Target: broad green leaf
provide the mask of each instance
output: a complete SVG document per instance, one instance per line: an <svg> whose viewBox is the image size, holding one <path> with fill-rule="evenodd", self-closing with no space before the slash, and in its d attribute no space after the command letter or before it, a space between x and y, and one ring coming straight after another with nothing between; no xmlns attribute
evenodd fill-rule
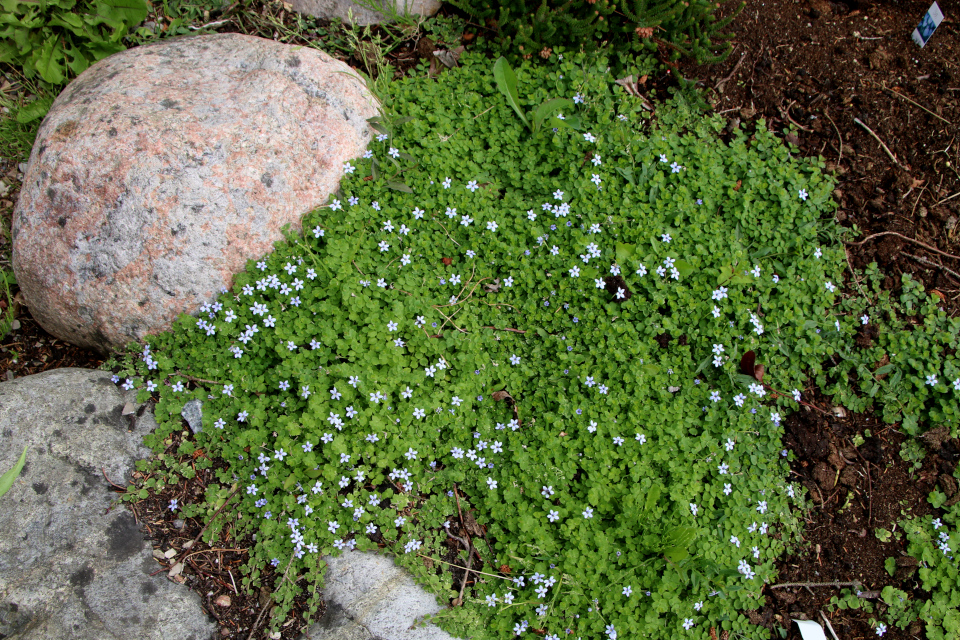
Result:
<svg viewBox="0 0 960 640"><path fill-rule="evenodd" d="M508 102L527 127L531 126L521 110L519 106L519 100L517 92L517 82L515 74L509 64L504 57L500 57L496 62L494 66L494 77L499 91L506 97Z"/></svg>
<svg viewBox="0 0 960 640"><path fill-rule="evenodd" d="M4 473L0 478L0 497L7 493L22 470L26 459L27 447L26 445L18 461L14 466L14 467Z"/></svg>
<svg viewBox="0 0 960 640"><path fill-rule="evenodd" d="M629 168L619 167L615 167L615 170L628 180L631 185L636 185L636 183L633 169Z"/></svg>
<svg viewBox="0 0 960 640"><path fill-rule="evenodd" d="M39 50L34 53L34 66L36 70L45 81L57 85L62 84L65 80L62 63L63 57L63 51L60 47L58 37L54 35L49 37L44 43Z"/></svg>
<svg viewBox="0 0 960 640"><path fill-rule="evenodd" d="M652 512L656 505L660 497L662 489L660 485L655 483L648 490L643 510L643 516L645 516Z"/></svg>
<svg viewBox="0 0 960 640"><path fill-rule="evenodd" d="M48 112L54 100L54 96L46 96L46 97L34 100L17 110L15 119L18 123L25 124L44 117Z"/></svg>
<svg viewBox="0 0 960 640"><path fill-rule="evenodd" d="M572 100L564 98L554 98L541 104L535 111L533 117L533 131L539 130L543 122L548 118L553 117L558 113L573 106Z"/></svg>
<svg viewBox="0 0 960 640"><path fill-rule="evenodd" d="M675 261L674 266L680 272L681 277L686 278L695 272L695 267L686 260L681 259Z"/></svg>
<svg viewBox="0 0 960 640"><path fill-rule="evenodd" d="M616 245L616 259L619 264L624 265L628 264L629 262L633 260L636 254L636 244L629 244L618 242Z"/></svg>
<svg viewBox="0 0 960 640"><path fill-rule="evenodd" d="M146 18L148 9L145 0L96 0L96 7L97 13L107 24L116 29L139 24Z"/></svg>
<svg viewBox="0 0 960 640"><path fill-rule="evenodd" d="M407 193L413 193L413 190L409 186L402 182L396 181L391 181L389 180L385 182L386 186L391 189Z"/></svg>

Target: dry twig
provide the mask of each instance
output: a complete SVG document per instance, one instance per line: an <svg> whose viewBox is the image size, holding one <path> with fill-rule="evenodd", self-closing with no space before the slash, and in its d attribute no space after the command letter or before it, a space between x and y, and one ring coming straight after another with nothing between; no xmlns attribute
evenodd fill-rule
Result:
<svg viewBox="0 0 960 640"><path fill-rule="evenodd" d="M866 130L882 147L895 164L905 169L905 168L895 156L886 144L880 139L878 135L858 118L854 117L854 122L858 124Z"/></svg>
<svg viewBox="0 0 960 640"><path fill-rule="evenodd" d="M777 588L800 587L833 587L837 588L842 587L858 587L862 584L858 581L842 582L838 581L832 582L805 582L783 583L775 585L771 585L769 588L773 589Z"/></svg>
<svg viewBox="0 0 960 640"><path fill-rule="evenodd" d="M892 93L908 102L932 115L947 124L953 125L953 123L909 98L893 89L889 88L884 85L880 85L885 90Z"/></svg>
<svg viewBox="0 0 960 640"><path fill-rule="evenodd" d="M834 640L839 640L829 620L821 610L820 613L821 616L825 622Z"/></svg>
<svg viewBox="0 0 960 640"><path fill-rule="evenodd" d="M921 246L933 252L952 259L960 259L960 257L944 252L918 240L905 236L897 232L889 231L885 231L870 235L862 241L856 242L850 242L844 243L850 246L860 246L864 244L868 241L878 237L889 235L893 235Z"/></svg>
<svg viewBox="0 0 960 640"><path fill-rule="evenodd" d="M941 269L952 275L960 281L960 274L942 265L921 256L917 256L904 252L903 255L923 264L933 267Z"/></svg>

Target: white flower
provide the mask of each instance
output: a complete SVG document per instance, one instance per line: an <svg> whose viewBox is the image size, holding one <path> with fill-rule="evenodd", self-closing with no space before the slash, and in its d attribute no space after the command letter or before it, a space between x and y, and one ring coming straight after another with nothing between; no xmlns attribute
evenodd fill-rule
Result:
<svg viewBox="0 0 960 640"><path fill-rule="evenodd" d="M582 514L585 519L589 519L593 518L593 510L591 507L587 507L582 513Z"/></svg>
<svg viewBox="0 0 960 640"><path fill-rule="evenodd" d="M833 285L833 283L829 281L828 280L825 284L825 288L830 292L834 292L836 289L835 285Z"/></svg>
<svg viewBox="0 0 960 640"><path fill-rule="evenodd" d="M487 229L492 232L496 232L498 227L497 223L494 221L488 221L487 224Z"/></svg>
<svg viewBox="0 0 960 640"><path fill-rule="evenodd" d="M450 188L452 181L450 177L446 177L444 181L442 183L443 188L446 189Z"/></svg>
<svg viewBox="0 0 960 640"><path fill-rule="evenodd" d="M517 365L521 362L521 358L515 354L510 355L510 361L512 365Z"/></svg>
<svg viewBox="0 0 960 640"><path fill-rule="evenodd" d="M345 162L343 166L344 173L351 174L355 171L355 167L349 162Z"/></svg>
<svg viewBox="0 0 960 640"><path fill-rule="evenodd" d="M687 618L685 619L684 620L683 625L684 629L689 630L694 626L695 626L693 619Z"/></svg>
<svg viewBox="0 0 960 640"><path fill-rule="evenodd" d="M595 285L597 289L603 289L605 288L605 284L603 279L595 279Z"/></svg>
<svg viewBox="0 0 960 640"><path fill-rule="evenodd" d="M492 479L493 478L488 477L486 482L490 490L493 490L497 488L497 481Z"/></svg>
<svg viewBox="0 0 960 640"><path fill-rule="evenodd" d="M808 195L807 191L804 189L800 189L798 194L800 199L805 201L807 199Z"/></svg>
<svg viewBox="0 0 960 640"><path fill-rule="evenodd" d="M601 177L597 174L592 174L591 181L592 182L599 187L601 183Z"/></svg>
<svg viewBox="0 0 960 640"><path fill-rule="evenodd" d="M690 503L689 505L692 515L696 516L698 512L698 506L694 503Z"/></svg>
<svg viewBox="0 0 960 640"><path fill-rule="evenodd" d="M635 438L641 445L645 443L646 439L645 434L637 433Z"/></svg>
<svg viewBox="0 0 960 640"><path fill-rule="evenodd" d="M926 376L926 384L929 386L934 386L937 384L938 380L936 375L932 374Z"/></svg>

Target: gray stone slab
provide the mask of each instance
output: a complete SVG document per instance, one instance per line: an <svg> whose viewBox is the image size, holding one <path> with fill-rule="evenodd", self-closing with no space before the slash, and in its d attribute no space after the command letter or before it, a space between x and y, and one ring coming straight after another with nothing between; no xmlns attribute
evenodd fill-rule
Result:
<svg viewBox="0 0 960 640"><path fill-rule="evenodd" d="M112 502L116 497L104 476L123 487L137 460L151 453L142 444L142 437L157 426L150 411L123 415L124 404L135 401L135 392L124 392L111 382L109 373L83 369L59 369L0 384L0 470L11 468L26 445L27 459L21 475L0 502L0 637L9 639L136 640L207 640L217 628L202 611L198 595L160 575L148 575L158 567L151 557L152 547L144 538L129 510Z"/></svg>
<svg viewBox="0 0 960 640"><path fill-rule="evenodd" d="M411 576L389 557L372 553L345 551L341 556L324 558L328 564L323 597L327 603L327 612L321 620L307 629L305 637L311 640L455 640L451 636L432 624L413 626L426 616L438 613L442 608L433 596L416 584Z"/></svg>

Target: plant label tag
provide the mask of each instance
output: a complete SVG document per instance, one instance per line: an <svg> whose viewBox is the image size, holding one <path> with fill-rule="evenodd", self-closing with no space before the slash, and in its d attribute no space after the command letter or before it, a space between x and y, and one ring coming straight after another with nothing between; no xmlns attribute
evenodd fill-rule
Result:
<svg viewBox="0 0 960 640"><path fill-rule="evenodd" d="M793 619L800 631L803 640L827 640L822 627L816 622L808 620L799 620Z"/></svg>
<svg viewBox="0 0 960 640"><path fill-rule="evenodd" d="M934 1L930 8L921 21L917 28L913 31L912 38L922 49L932 36L936 29L942 21L944 16L937 3Z"/></svg>

